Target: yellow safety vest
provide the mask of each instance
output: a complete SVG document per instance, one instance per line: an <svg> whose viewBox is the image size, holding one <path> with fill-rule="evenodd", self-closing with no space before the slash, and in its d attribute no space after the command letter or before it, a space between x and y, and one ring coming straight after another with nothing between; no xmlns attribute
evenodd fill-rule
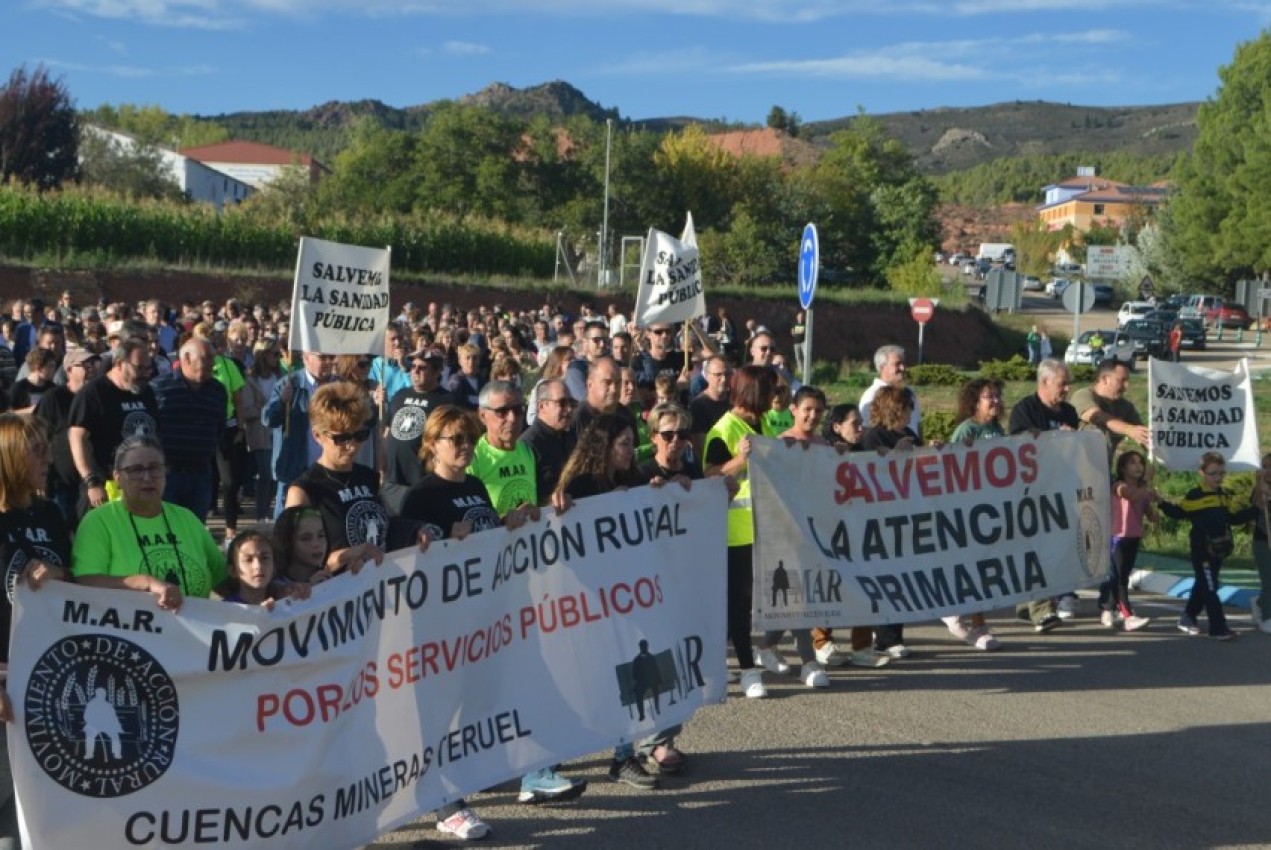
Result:
<svg viewBox="0 0 1271 850"><path fill-rule="evenodd" d="M754 541L753 519L750 484L747 470L737 476L739 491L730 503L728 512L727 541L729 547L751 545ZM709 452L709 448L713 440L721 440L732 455L736 457L741 439L749 435L756 435L755 429L730 411L724 414L708 432L704 447L704 454Z"/></svg>

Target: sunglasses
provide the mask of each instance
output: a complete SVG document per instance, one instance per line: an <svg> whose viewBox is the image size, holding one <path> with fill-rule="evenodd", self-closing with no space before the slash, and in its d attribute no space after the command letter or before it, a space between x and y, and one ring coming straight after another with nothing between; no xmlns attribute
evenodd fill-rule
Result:
<svg viewBox="0 0 1271 850"><path fill-rule="evenodd" d="M327 435L336 446L345 446L352 442L362 443L369 439L371 432L370 427L365 427L354 432L348 433L328 433Z"/></svg>
<svg viewBox="0 0 1271 850"><path fill-rule="evenodd" d="M665 335L670 333L670 328L650 328L649 333L656 335Z"/></svg>
<svg viewBox="0 0 1271 850"><path fill-rule="evenodd" d="M509 415L519 415L524 413L525 409L525 405L506 405L506 406L494 408L492 407L483 408L499 417L505 417Z"/></svg>
<svg viewBox="0 0 1271 850"><path fill-rule="evenodd" d="M456 434L438 437L438 441L446 441L450 442L457 448L475 445L475 440L469 434Z"/></svg>
<svg viewBox="0 0 1271 850"><path fill-rule="evenodd" d="M658 435L666 442L670 442L677 438L682 441L688 441L691 435L690 430L680 429L678 430L673 430L657 431Z"/></svg>

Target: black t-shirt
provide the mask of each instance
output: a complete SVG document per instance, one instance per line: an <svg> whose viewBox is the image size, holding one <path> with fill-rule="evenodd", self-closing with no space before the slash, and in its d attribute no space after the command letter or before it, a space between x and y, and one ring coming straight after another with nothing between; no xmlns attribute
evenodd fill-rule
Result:
<svg viewBox="0 0 1271 850"><path fill-rule="evenodd" d="M436 540L450 537L454 523L465 522L469 524L473 533L501 527L502 522L489 497L487 489L480 479L467 474L462 482L452 482L429 472L411 488L405 496L400 520L418 523L410 531L415 532L422 527ZM409 539L400 545L409 545Z"/></svg>
<svg viewBox="0 0 1271 850"><path fill-rule="evenodd" d="M667 375L677 381L679 376L685 365L684 353L678 352L669 352L660 359L647 352L642 352L636 356L633 365L637 386L652 388L657 378L662 375Z"/></svg>
<svg viewBox="0 0 1271 850"><path fill-rule="evenodd" d="M36 386L28 378L24 378L18 380L11 386L9 394L9 402L12 409L19 410L38 404L41 399L53 386L52 381Z"/></svg>
<svg viewBox="0 0 1271 850"><path fill-rule="evenodd" d="M877 426L867 429L863 434L857 450L861 451L876 450L880 448L893 449L903 441L908 440L915 446L923 445L920 439L908 426L898 430L887 429Z"/></svg>
<svg viewBox="0 0 1271 850"><path fill-rule="evenodd" d="M687 458L682 458L680 470L672 470L660 465L655 458L648 460L638 468L645 480L650 480L655 477L661 477L668 480L681 474L692 480L700 480L705 477L702 468L694 461Z"/></svg>
<svg viewBox="0 0 1271 850"><path fill-rule="evenodd" d="M458 403L451 394L440 388L421 393L408 386L394 395L389 408L387 436L384 443L386 464L385 471L387 483L411 486L421 479L423 473L419 457L419 451L424 427L428 414L439 406Z"/></svg>
<svg viewBox="0 0 1271 850"><path fill-rule="evenodd" d="M65 520L57 507L47 500L37 499L27 508L0 513L0 563L4 570L4 592L0 601L0 660L8 662L14 586L29 560L42 560L50 565L62 567L69 572L71 561L71 539Z"/></svg>
<svg viewBox="0 0 1271 850"><path fill-rule="evenodd" d="M723 415L731 409L731 402L727 396L717 401L702 393L695 397L688 406L692 421L691 433L705 435Z"/></svg>
<svg viewBox="0 0 1271 850"><path fill-rule="evenodd" d="M383 550L388 542L388 513L378 499L378 486L376 473L369 468L356 463L350 472L335 472L315 463L291 484L305 491L312 506L318 509L322 517L329 551L335 551L370 542Z"/></svg>
<svg viewBox="0 0 1271 850"><path fill-rule="evenodd" d="M540 504L547 504L559 480L565 464L576 443L576 434L570 429L558 432L545 425L541 419L537 419L518 439L528 446L535 459L535 467L537 482L537 491Z"/></svg>
<svg viewBox="0 0 1271 850"><path fill-rule="evenodd" d="M51 436L50 444L52 459L50 483L73 489L80 485L80 477L74 465L67 432L71 405L75 394L66 386L55 386L42 396L33 414L48 425Z"/></svg>
<svg viewBox="0 0 1271 850"><path fill-rule="evenodd" d="M1012 409L1009 421L1008 432L1013 435L1034 429L1041 431L1059 430L1064 425L1076 430L1080 425L1080 419L1074 407L1066 401L1060 402L1057 408L1047 407L1035 393L1019 401Z"/></svg>
<svg viewBox="0 0 1271 850"><path fill-rule="evenodd" d="M84 428L88 431L95 471L105 478L113 466L113 453L126 437L139 434L157 438L158 408L152 389L146 384L138 394L119 389L106 375L90 380L75 396L70 407L69 425Z"/></svg>

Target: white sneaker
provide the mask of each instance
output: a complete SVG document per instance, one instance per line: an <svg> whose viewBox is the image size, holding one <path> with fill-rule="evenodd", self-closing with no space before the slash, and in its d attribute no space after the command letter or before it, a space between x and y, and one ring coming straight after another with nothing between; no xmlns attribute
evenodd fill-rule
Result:
<svg viewBox="0 0 1271 850"><path fill-rule="evenodd" d="M1146 626L1150 622L1150 618L1133 615L1125 618L1123 622L1123 627L1125 631L1136 631Z"/></svg>
<svg viewBox="0 0 1271 850"><path fill-rule="evenodd" d="M843 666L849 663L849 656L841 652L833 642L828 642L815 650L817 661L821 664L828 667L834 667Z"/></svg>
<svg viewBox="0 0 1271 850"><path fill-rule="evenodd" d="M490 827L483 821L470 808L463 808L444 820L436 822L436 829L444 834L453 835L462 840L478 840L484 838L490 834Z"/></svg>
<svg viewBox="0 0 1271 850"><path fill-rule="evenodd" d="M783 662L773 649L755 649L754 652L755 661L769 671L775 674L787 674L790 670L790 666Z"/></svg>
<svg viewBox="0 0 1271 850"><path fill-rule="evenodd" d="M890 647L886 650L887 654L893 658L899 659L909 657L913 652L903 644L898 644Z"/></svg>
<svg viewBox="0 0 1271 850"><path fill-rule="evenodd" d="M808 687L817 688L827 688L831 685L828 677L819 663L815 662L807 662L802 665L800 672L800 678Z"/></svg>
<svg viewBox="0 0 1271 850"><path fill-rule="evenodd" d="M997 637L990 632L987 626L983 626L973 631L968 639L968 643L977 649L983 651L993 651L1001 648L1001 644Z"/></svg>
<svg viewBox="0 0 1271 850"><path fill-rule="evenodd" d="M891 657L888 653L876 651L871 648L852 651L849 656L849 661L853 666L857 666L869 668L877 668L885 666L890 662Z"/></svg>
<svg viewBox="0 0 1271 850"><path fill-rule="evenodd" d="M965 641L970 636L971 632L962 621L959 616L949 616L942 619L951 634L957 638Z"/></svg>
<svg viewBox="0 0 1271 850"><path fill-rule="evenodd" d="M1059 617L1064 620L1068 620L1074 618L1078 612L1078 600L1076 596L1072 595L1066 595L1059 598L1056 603L1056 612Z"/></svg>
<svg viewBox="0 0 1271 850"><path fill-rule="evenodd" d="M1100 621L1102 626L1109 628L1115 628L1115 613L1109 610L1103 610L1100 615Z"/></svg>
<svg viewBox="0 0 1271 850"><path fill-rule="evenodd" d="M1255 596L1250 599L1250 618L1253 625L1260 628L1263 618L1261 607L1258 597Z"/></svg>
<svg viewBox="0 0 1271 850"><path fill-rule="evenodd" d="M763 683L761 670L756 669L750 669L741 671L740 684L746 698L752 699L763 698L767 695L766 689Z"/></svg>

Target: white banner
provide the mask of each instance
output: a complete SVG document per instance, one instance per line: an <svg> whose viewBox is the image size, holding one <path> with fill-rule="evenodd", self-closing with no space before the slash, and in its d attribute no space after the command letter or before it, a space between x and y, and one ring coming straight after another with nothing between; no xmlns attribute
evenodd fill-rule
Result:
<svg viewBox="0 0 1271 850"><path fill-rule="evenodd" d="M1104 438L1097 432L1045 432L1035 439L1030 435L905 452L841 454L826 446L787 446L780 440L758 439L748 461L756 529L754 606L756 630L929 621L946 615L988 610L1064 592L1102 580L1109 561L1109 479Z"/></svg>
<svg viewBox="0 0 1271 850"><path fill-rule="evenodd" d="M636 326L642 328L658 323L675 324L691 320L706 313L706 304L702 281L699 252L690 219L684 234L693 237L693 245L655 229L649 231L642 260L634 316Z"/></svg>
<svg viewBox="0 0 1271 850"><path fill-rule="evenodd" d="M319 585L307 602L279 605L277 611L189 599L177 615L157 610L148 594L51 583L37 592L18 590L8 686L17 715L7 734L25 824L38 848L111 848L213 844L226 847L333 848L357 846L450 800L561 761L638 739L685 720L702 704L721 700L725 692L725 510L727 498L721 479L655 489L645 487L583 501L566 513L510 533L498 530L391 555L381 567Z"/></svg>
<svg viewBox="0 0 1271 850"><path fill-rule="evenodd" d="M301 236L299 247L292 302L289 346L295 350L328 354L381 354L384 346L384 333L390 318L389 293L391 249L354 246Z"/></svg>
<svg viewBox="0 0 1271 850"><path fill-rule="evenodd" d="M1217 452L1225 458L1228 469L1235 471L1249 471L1261 468L1252 385L1247 360L1241 360L1233 371L1228 372L1153 359L1149 363L1149 425L1152 434L1150 455L1168 469L1195 471L1204 452Z"/></svg>

